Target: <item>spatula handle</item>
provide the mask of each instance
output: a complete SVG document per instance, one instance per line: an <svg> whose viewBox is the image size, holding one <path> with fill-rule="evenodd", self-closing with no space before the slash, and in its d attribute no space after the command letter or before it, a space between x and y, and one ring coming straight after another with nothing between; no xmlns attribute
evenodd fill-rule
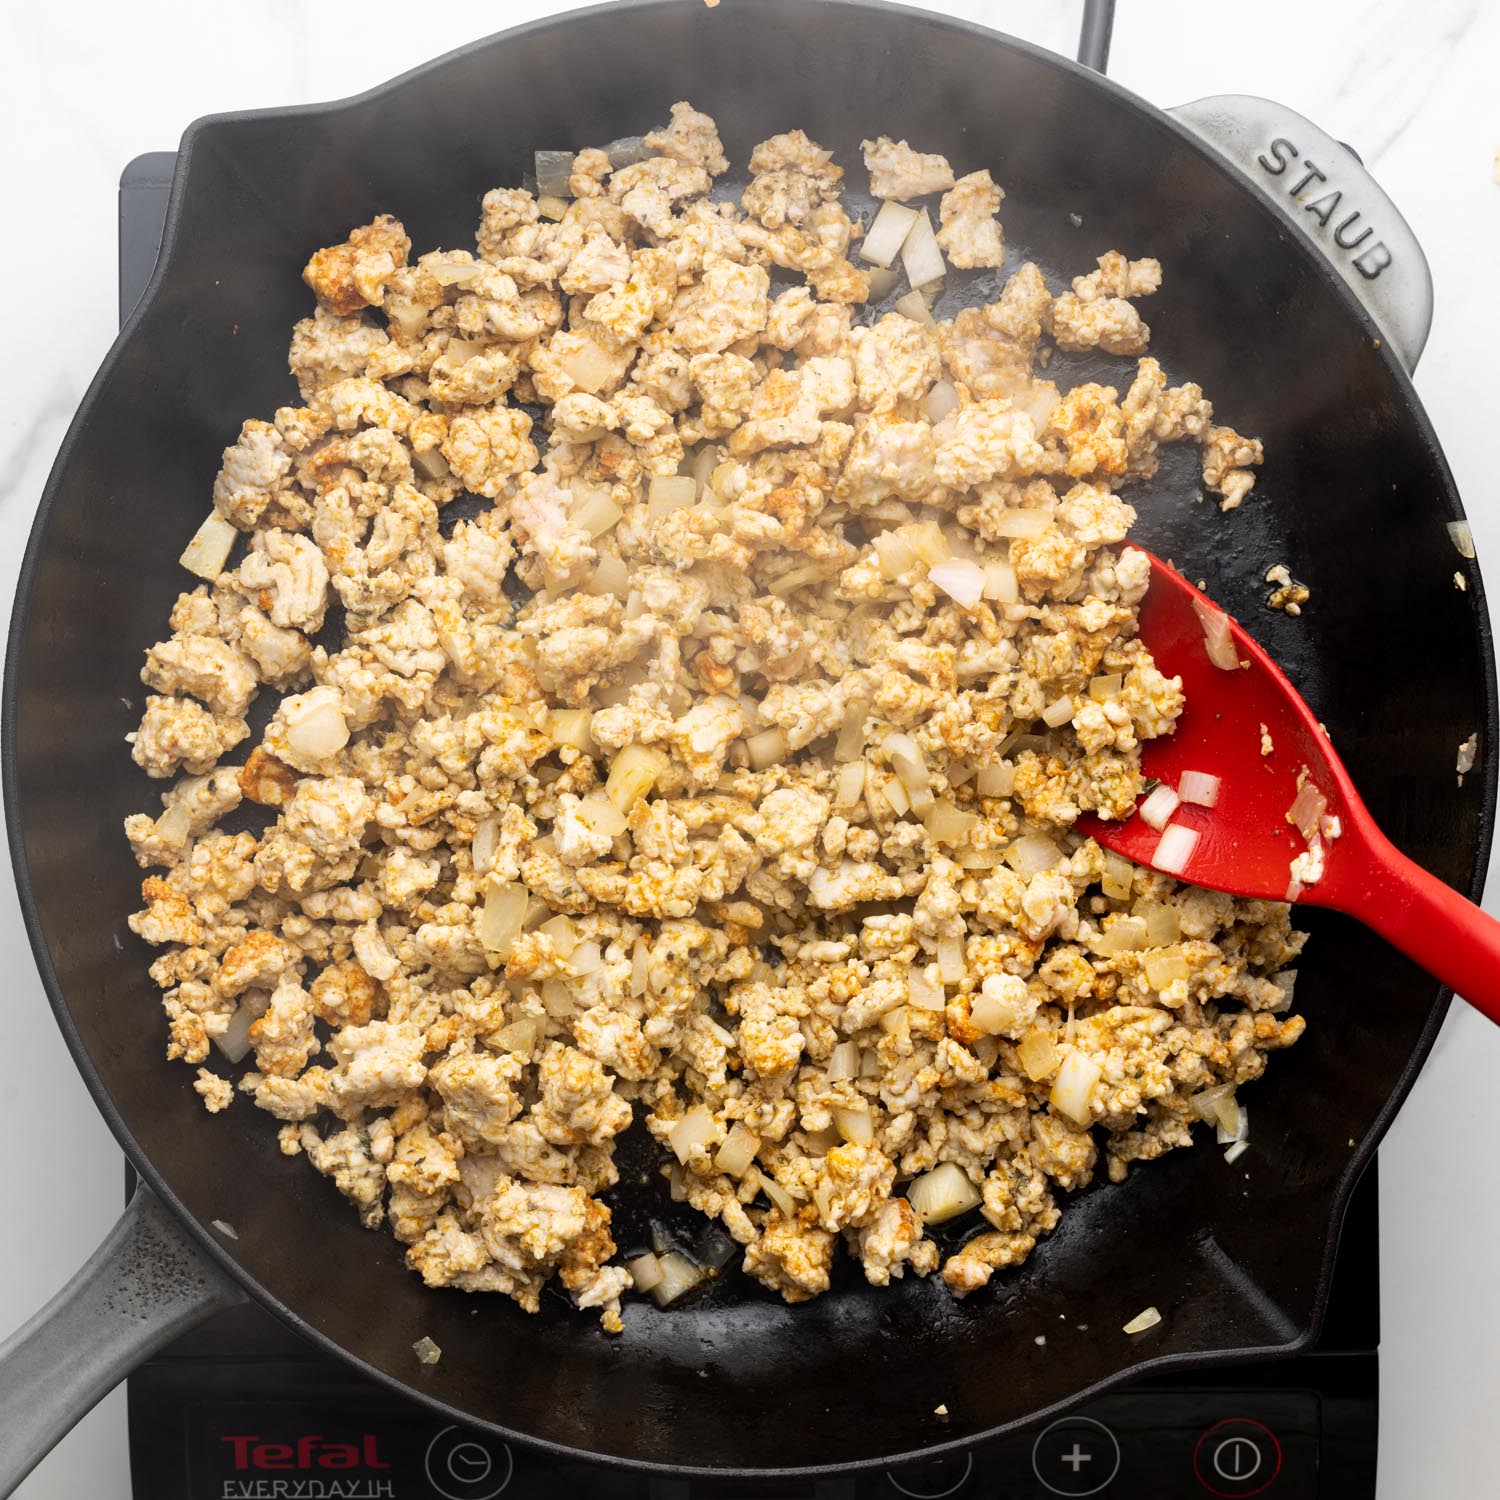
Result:
<svg viewBox="0 0 1500 1500"><path fill-rule="evenodd" d="M1338 906L1371 927L1492 1021L1500 1025L1500 923L1398 850L1378 830L1370 830L1368 873Z"/></svg>

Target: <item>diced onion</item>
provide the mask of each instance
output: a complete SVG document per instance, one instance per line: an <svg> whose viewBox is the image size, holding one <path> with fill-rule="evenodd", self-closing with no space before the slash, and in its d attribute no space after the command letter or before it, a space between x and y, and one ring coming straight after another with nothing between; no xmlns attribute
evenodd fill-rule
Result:
<svg viewBox="0 0 1500 1500"><path fill-rule="evenodd" d="M865 723L871 707L872 699L862 696L852 698L847 706L843 722L833 752L833 759L836 765L860 760L865 744Z"/></svg>
<svg viewBox="0 0 1500 1500"><path fill-rule="evenodd" d="M722 460L721 450L714 444L705 444L693 455L689 471L698 487L700 497L709 489L709 483L712 473Z"/></svg>
<svg viewBox="0 0 1500 1500"><path fill-rule="evenodd" d="M488 268L484 261L444 261L428 265L426 269L439 284L445 287L457 284L462 284L474 279Z"/></svg>
<svg viewBox="0 0 1500 1500"><path fill-rule="evenodd" d="M626 831L628 824L624 814L609 797L596 794L583 799L574 810L574 815L596 834L613 839Z"/></svg>
<svg viewBox="0 0 1500 1500"><path fill-rule="evenodd" d="M1134 867L1129 860L1107 849L1104 854L1105 868L1101 881L1101 888L1104 895L1110 899L1123 900L1130 899L1134 873Z"/></svg>
<svg viewBox="0 0 1500 1500"><path fill-rule="evenodd" d="M982 1202L982 1195L959 1166L945 1161L908 1184L906 1197L924 1225L941 1223L970 1211Z"/></svg>
<svg viewBox="0 0 1500 1500"><path fill-rule="evenodd" d="M993 764L981 767L976 777L976 788L982 797L1009 797L1013 791L1016 771L1015 765L1008 761L1000 761Z"/></svg>
<svg viewBox="0 0 1500 1500"><path fill-rule="evenodd" d="M773 1178L767 1173L758 1171L759 1187L783 1218L792 1219L796 1213L796 1202L788 1192Z"/></svg>
<svg viewBox="0 0 1500 1500"><path fill-rule="evenodd" d="M1120 917L1090 943L1093 952L1107 956L1125 952L1139 951L1148 945L1147 925L1144 920L1133 916Z"/></svg>
<svg viewBox="0 0 1500 1500"><path fill-rule="evenodd" d="M917 1009L929 1011L939 1011L945 1008L946 998L942 986L931 978L927 966L912 966L907 973L907 980L910 1003Z"/></svg>
<svg viewBox="0 0 1500 1500"><path fill-rule="evenodd" d="M644 1294L652 1292L663 1280L663 1274L659 1260L655 1254L648 1252L623 1263L631 1278L634 1290Z"/></svg>
<svg viewBox="0 0 1500 1500"><path fill-rule="evenodd" d="M240 1063L251 1049L249 1034L250 1026L269 1010L270 1000L268 994L252 992L243 999L231 1017L225 1031L211 1040L231 1063Z"/></svg>
<svg viewBox="0 0 1500 1500"><path fill-rule="evenodd" d="M765 770L784 761L789 753L785 732L780 727L772 727L747 737L745 741L752 769Z"/></svg>
<svg viewBox="0 0 1500 1500"><path fill-rule="evenodd" d="M474 875L487 875L494 867L498 851L499 819L493 815L480 821L476 826L471 846L471 864Z"/></svg>
<svg viewBox="0 0 1500 1500"><path fill-rule="evenodd" d="M1180 799L1176 791L1165 784L1161 784L1152 791L1141 804L1138 811L1143 821L1154 829L1163 830L1180 805Z"/></svg>
<svg viewBox="0 0 1500 1500"><path fill-rule="evenodd" d="M1006 862L1020 875L1027 879L1053 868L1062 858L1061 851L1051 838L1044 834L1030 833L1017 838L1005 852Z"/></svg>
<svg viewBox="0 0 1500 1500"><path fill-rule="evenodd" d="M1134 915L1145 918L1149 942L1152 947L1164 946L1178 941L1180 934L1180 913L1176 907L1168 904L1152 902L1139 902L1136 907Z"/></svg>
<svg viewBox="0 0 1500 1500"><path fill-rule="evenodd" d="M1213 1105L1213 1111L1220 1135L1220 1145L1241 1138L1241 1109L1234 1095L1230 1093L1216 1099ZM1227 1133L1228 1140L1223 1139Z"/></svg>
<svg viewBox="0 0 1500 1500"><path fill-rule="evenodd" d="M894 310L910 320L930 327L936 324L927 301L918 290L912 289L898 298L893 305Z"/></svg>
<svg viewBox="0 0 1500 1500"><path fill-rule="evenodd" d="M668 1136L668 1143L680 1162L686 1165L696 1147L705 1147L712 1143L716 1130L713 1114L705 1105L699 1104L690 1109L673 1125Z"/></svg>
<svg viewBox="0 0 1500 1500"><path fill-rule="evenodd" d="M953 557L953 550L949 539L935 521L914 522L901 528L898 534L906 539L919 560L930 568Z"/></svg>
<svg viewBox="0 0 1500 1500"><path fill-rule="evenodd" d="M488 884L478 924L478 936L486 951L501 957L507 955L521 931L530 900L530 893L523 884L492 881Z"/></svg>
<svg viewBox="0 0 1500 1500"><path fill-rule="evenodd" d="M1031 416L1035 427L1039 430L1046 426L1061 400L1060 394L1054 381L1034 382L1024 396L1014 400L1014 408Z"/></svg>
<svg viewBox="0 0 1500 1500"><path fill-rule="evenodd" d="M438 447L434 447L423 451L414 452L413 464L427 478L436 480L446 477L451 471L446 459Z"/></svg>
<svg viewBox="0 0 1500 1500"><path fill-rule="evenodd" d="M572 197L569 180L572 175L575 153L563 150L537 150L535 154L535 169L539 196Z"/></svg>
<svg viewBox="0 0 1500 1500"><path fill-rule="evenodd" d="M715 1156L714 1163L718 1170L738 1179L742 1177L754 1161L760 1145L760 1137L738 1121L731 1129Z"/></svg>
<svg viewBox="0 0 1500 1500"><path fill-rule="evenodd" d="M1094 1087L1102 1075L1102 1067L1092 1056L1077 1050L1070 1050L1063 1059L1049 1096L1050 1102L1055 1109L1082 1128L1091 1125L1090 1098Z"/></svg>
<svg viewBox="0 0 1500 1500"><path fill-rule="evenodd" d="M934 385L922 402L923 414L930 423L935 424L960 406L959 398L955 385L943 378Z"/></svg>
<svg viewBox="0 0 1500 1500"><path fill-rule="evenodd" d="M947 267L936 239L926 208L917 211L900 248L901 259L908 281L913 288L920 289L945 277Z"/></svg>
<svg viewBox="0 0 1500 1500"><path fill-rule="evenodd" d="M1232 635L1228 616L1201 599L1194 598L1193 607L1203 629L1207 654L1211 662L1221 670L1234 671L1241 666Z"/></svg>
<svg viewBox="0 0 1500 1500"><path fill-rule="evenodd" d="M1212 808L1217 805L1222 780L1218 776L1196 771L1184 771L1179 779L1178 794L1180 802Z"/></svg>
<svg viewBox="0 0 1500 1500"><path fill-rule="evenodd" d="M1185 982L1191 977L1188 962L1181 954L1169 952L1148 952L1141 963L1148 984L1159 992L1164 991L1176 984Z"/></svg>
<svg viewBox="0 0 1500 1500"><path fill-rule="evenodd" d="M881 576L888 581L893 580L915 566L918 560L915 551L907 540L898 531L887 531L877 535L874 545Z"/></svg>
<svg viewBox="0 0 1500 1500"><path fill-rule="evenodd" d="M486 1039L499 1050L527 1055L534 1050L543 1025L538 1018L528 1016L509 1023Z"/></svg>
<svg viewBox="0 0 1500 1500"><path fill-rule="evenodd" d="M599 537L611 529L623 517L623 511L614 502L608 490L601 488L586 494L582 500L574 506L570 518L573 525L582 530L592 539Z"/></svg>
<svg viewBox="0 0 1500 1500"><path fill-rule="evenodd" d="M223 572L235 541L240 534L236 528L215 509L208 515L188 543L179 560L182 567L197 576L211 582Z"/></svg>
<svg viewBox="0 0 1500 1500"><path fill-rule="evenodd" d="M826 1074L829 1079L835 1081L858 1077L861 1062L859 1045L853 1041L845 1041L838 1044L833 1048L826 1066Z"/></svg>
<svg viewBox="0 0 1500 1500"><path fill-rule="evenodd" d="M985 580L982 597L1003 604L1016 604L1019 599L1019 587L1015 569L1008 559L988 559L983 565Z"/></svg>
<svg viewBox="0 0 1500 1500"><path fill-rule="evenodd" d="M1216 1121L1219 1102L1233 1095L1236 1085L1232 1083L1222 1083L1202 1090L1188 1098L1188 1106L1196 1118L1206 1123Z"/></svg>
<svg viewBox="0 0 1500 1500"><path fill-rule="evenodd" d="M1239 1140L1228 1146L1224 1154L1224 1159L1227 1164L1234 1164L1249 1148L1250 1143L1246 1140Z"/></svg>
<svg viewBox="0 0 1500 1500"><path fill-rule="evenodd" d="M424 1365L434 1365L440 1361L442 1350L430 1337L424 1336L412 1344L412 1349L420 1363Z"/></svg>
<svg viewBox="0 0 1500 1500"><path fill-rule="evenodd" d="M1297 975L1297 970L1291 969L1270 976L1271 982L1275 984L1283 991L1284 999L1270 1008L1276 1011L1283 1011L1291 1004L1294 997Z"/></svg>
<svg viewBox="0 0 1500 1500"><path fill-rule="evenodd" d="M880 268L889 268L902 247L918 217L917 211L888 200L880 208L861 242L859 252L861 259Z"/></svg>
<svg viewBox="0 0 1500 1500"><path fill-rule="evenodd" d="M867 769L862 761L854 761L840 767L835 787L834 804L836 809L842 810L854 807L862 799Z"/></svg>
<svg viewBox="0 0 1500 1500"><path fill-rule="evenodd" d="M701 1266L711 1271L722 1269L734 1256L737 1248L733 1240L715 1224L711 1224L697 1239L693 1254Z"/></svg>
<svg viewBox="0 0 1500 1500"><path fill-rule="evenodd" d="M578 944L570 960L571 967L578 976L583 977L599 971L603 967L602 951L599 944L593 941L586 941Z"/></svg>
<svg viewBox="0 0 1500 1500"><path fill-rule="evenodd" d="M1049 1033L1033 1029L1017 1047L1018 1058L1029 1080L1036 1082L1044 1080L1056 1070L1062 1060L1062 1054Z"/></svg>
<svg viewBox="0 0 1500 1500"><path fill-rule="evenodd" d="M834 1121L839 1133L846 1142L856 1145L869 1146L874 1143L874 1130L872 1116L867 1109L836 1108L833 1112Z"/></svg>
<svg viewBox="0 0 1500 1500"><path fill-rule="evenodd" d="M967 972L963 941L961 937L955 934L948 934L939 938L937 945L937 954L940 976L945 984L956 984L963 980Z"/></svg>
<svg viewBox="0 0 1500 1500"><path fill-rule="evenodd" d="M982 596L985 582L985 573L977 563L961 558L955 558L930 567L928 574L929 580L964 609L974 608Z"/></svg>
<svg viewBox="0 0 1500 1500"><path fill-rule="evenodd" d="M303 696L304 711L289 720L286 730L286 745L296 758L293 763L298 764L303 760L314 763L328 759L343 749L350 737L340 694L336 688L318 687Z"/></svg>
<svg viewBox="0 0 1500 1500"><path fill-rule="evenodd" d="M910 736L899 732L894 732L886 736L882 747L891 767L908 791L927 789L930 783L930 777L921 749Z"/></svg>
<svg viewBox="0 0 1500 1500"><path fill-rule="evenodd" d="M961 810L948 799L939 799L928 812L923 821L929 836L936 842L953 846L960 844L969 836L980 821L977 815Z"/></svg>
<svg viewBox="0 0 1500 1500"><path fill-rule="evenodd" d="M1123 680L1122 675L1118 673L1097 676L1091 679L1088 685L1089 697L1095 701L1102 702L1112 701L1120 696Z"/></svg>
<svg viewBox="0 0 1500 1500"><path fill-rule="evenodd" d="M548 732L555 745L566 745L585 752L592 749L593 743L590 727L592 715L587 709L552 709L548 715Z"/></svg>
<svg viewBox="0 0 1500 1500"><path fill-rule="evenodd" d="M650 480L647 502L648 513L655 518L694 504L697 497L698 484L691 475L655 475Z"/></svg>
<svg viewBox="0 0 1500 1500"><path fill-rule="evenodd" d="M658 1259L662 1279L652 1288L651 1295L659 1307L665 1308L700 1284L706 1278L706 1273L680 1252L670 1251Z"/></svg>
<svg viewBox="0 0 1500 1500"><path fill-rule="evenodd" d="M583 392L596 394L617 375L617 362L595 343L588 341L559 360L559 367Z"/></svg>
<svg viewBox="0 0 1500 1500"><path fill-rule="evenodd" d="M977 775L978 768L969 763L960 761L950 761L946 771L946 775L950 788L957 788L966 784Z"/></svg>
<svg viewBox="0 0 1500 1500"><path fill-rule="evenodd" d="M667 765L666 757L659 750L638 744L629 744L620 749L612 763L604 791L619 812L627 814L634 805L648 794Z"/></svg>
<svg viewBox="0 0 1500 1500"><path fill-rule="evenodd" d="M1197 831L1178 824L1172 824L1167 827L1157 845L1151 861L1152 865L1160 871L1171 874L1182 874L1191 859L1200 836Z"/></svg>
<svg viewBox="0 0 1500 1500"><path fill-rule="evenodd" d="M911 800L899 779L895 777L887 777L880 785L881 794L898 817L903 817L911 808Z"/></svg>
<svg viewBox="0 0 1500 1500"><path fill-rule="evenodd" d="M221 1219L215 1219L210 1222L213 1227L227 1238L238 1241L239 1237L238 1233L230 1223Z"/></svg>
<svg viewBox="0 0 1500 1500"><path fill-rule="evenodd" d="M632 951L632 961L630 990L631 996L637 998L645 994L649 985L649 969L650 947L645 938L641 937L637 939Z"/></svg>
<svg viewBox="0 0 1500 1500"><path fill-rule="evenodd" d="M901 282L901 273L893 267L874 267L866 273L868 285L868 301L877 303L887 299Z"/></svg>
<svg viewBox="0 0 1500 1500"><path fill-rule="evenodd" d="M541 986L541 1000L547 1014L555 1020L561 1021L570 1019L577 1011L573 989L569 983L561 978L553 976L543 980Z"/></svg>
<svg viewBox="0 0 1500 1500"><path fill-rule="evenodd" d="M1475 560L1476 553L1470 524L1464 519L1447 523L1447 529L1454 546L1461 556L1468 560Z"/></svg>
<svg viewBox="0 0 1500 1500"><path fill-rule="evenodd" d="M608 158L612 172L618 170L646 159L654 153L645 145L644 137L638 135L618 138L601 148Z"/></svg>
<svg viewBox="0 0 1500 1500"><path fill-rule="evenodd" d="M1059 698L1046 706L1042 714L1042 719L1050 728L1058 728L1070 722L1074 714L1074 705L1071 695Z"/></svg>
<svg viewBox="0 0 1500 1500"><path fill-rule="evenodd" d="M1295 825L1305 840L1311 843L1312 839L1320 834L1320 822L1327 808L1326 800L1318 788L1311 781L1306 781L1300 788L1286 815L1287 821Z"/></svg>
<svg viewBox="0 0 1500 1500"><path fill-rule="evenodd" d="M1046 531L1051 522L1051 517L1045 510L1029 509L1003 509L989 528L990 533L999 537L1023 539L1034 539Z"/></svg>
<svg viewBox="0 0 1500 1500"><path fill-rule="evenodd" d="M549 220L558 221L564 218L568 210L569 203L567 198L553 195L545 195L537 198L537 206L540 216Z"/></svg>
<svg viewBox="0 0 1500 1500"><path fill-rule="evenodd" d="M1247 1107L1232 1098L1221 1101L1216 1111L1218 1121L1217 1142L1222 1146L1249 1139L1249 1119Z"/></svg>
<svg viewBox="0 0 1500 1500"><path fill-rule="evenodd" d="M1123 1326L1123 1332L1129 1335L1134 1335L1148 1330L1162 1322L1162 1317L1156 1307L1152 1306L1145 1309Z"/></svg>
<svg viewBox="0 0 1500 1500"><path fill-rule="evenodd" d="M603 552L586 586L588 592L595 594L610 594L619 597L627 594L629 586L629 570L627 565L617 553Z"/></svg>

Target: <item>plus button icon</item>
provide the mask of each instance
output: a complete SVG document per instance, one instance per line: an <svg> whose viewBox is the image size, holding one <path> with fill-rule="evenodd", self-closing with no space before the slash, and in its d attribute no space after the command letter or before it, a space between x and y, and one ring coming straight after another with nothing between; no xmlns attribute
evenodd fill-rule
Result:
<svg viewBox="0 0 1500 1500"><path fill-rule="evenodd" d="M1061 1462L1068 1464L1076 1477L1084 1464L1092 1461L1093 1455L1082 1449L1079 1443L1075 1441L1070 1452L1061 1456Z"/></svg>

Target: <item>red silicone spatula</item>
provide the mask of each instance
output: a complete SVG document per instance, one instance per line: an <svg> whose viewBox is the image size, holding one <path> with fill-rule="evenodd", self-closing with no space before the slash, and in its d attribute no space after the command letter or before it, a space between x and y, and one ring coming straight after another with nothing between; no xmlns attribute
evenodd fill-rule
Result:
<svg viewBox="0 0 1500 1500"><path fill-rule="evenodd" d="M1245 631L1174 569L1149 554L1152 580L1140 610L1140 635L1164 674L1181 677L1187 703L1174 734L1143 742L1143 773L1176 792L1189 771L1220 778L1214 807L1183 803L1171 812L1168 826L1191 831L1169 837L1136 814L1116 823L1085 815L1076 828L1132 861L1171 873L1191 883L1239 895L1331 907L1361 920L1496 1022L1500 1022L1500 924L1400 852L1377 828L1313 712L1272 660ZM1323 870L1316 882L1293 876L1292 861L1320 842ZM1221 659L1240 663L1227 671L1210 659L1210 637Z"/></svg>

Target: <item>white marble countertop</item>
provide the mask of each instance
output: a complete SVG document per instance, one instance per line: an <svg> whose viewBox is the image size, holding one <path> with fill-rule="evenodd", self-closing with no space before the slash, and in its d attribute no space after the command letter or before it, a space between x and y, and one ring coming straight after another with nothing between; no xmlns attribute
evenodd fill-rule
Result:
<svg viewBox="0 0 1500 1500"><path fill-rule="evenodd" d="M0 26L9 62L0 106L11 208L0 250L13 355L0 374L0 596L8 601L33 509L70 415L115 332L115 189L122 164L141 151L173 148L185 124L201 113L339 97L365 88L476 36L489 16L502 25L570 7L555 0L511 0L493 8L362 0L354 26L345 7L308 0L248 0L212 6L177 0L77 0L77 4L15 7ZM1500 330L1500 278L1494 274L1500 199L1490 163L1500 140L1500 98L1492 68L1500 47L1500 9L1478 0L1260 0L1254 7L1187 0L1121 0L1110 73L1163 106L1218 92L1260 93L1292 106L1356 147L1413 226L1432 263L1437 319L1416 381L1464 494L1483 564L1500 555L1500 495L1495 494L1490 343ZM1500 1490L1493 1434L1500 1387L1500 1293L1492 1249L1500 1240L1500 1171L1481 1108L1500 1072L1500 1033L1459 1004L1381 1153L1383 1313L1380 1497L1479 1500ZM0 1333L23 1320L84 1260L116 1214L121 1192L120 1157L74 1071L35 977L13 894L0 892L0 947L10 978L6 1062L0 1070L0 1132L10 1141L5 1197L29 1232L0 1237ZM19 1491L28 1500L123 1500L128 1494L123 1393L117 1392L77 1428ZM934 7L1069 52L1076 36L1079 0L933 0Z"/></svg>

